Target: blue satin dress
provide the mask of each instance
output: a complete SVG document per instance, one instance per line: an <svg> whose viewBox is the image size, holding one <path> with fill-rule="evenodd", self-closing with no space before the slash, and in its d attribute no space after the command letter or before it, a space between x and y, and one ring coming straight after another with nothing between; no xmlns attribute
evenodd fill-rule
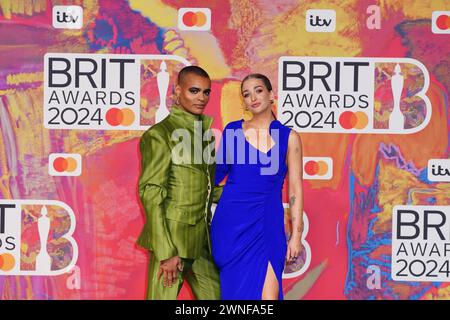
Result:
<svg viewBox="0 0 450 320"><path fill-rule="evenodd" d="M282 277L287 247L284 226L284 211L282 203L282 187L287 172L286 159L289 135L291 129L283 125L277 120L273 120L270 125L270 135L275 143L271 149L266 153L257 149L246 140L242 128L243 119L229 123L225 128L217 155L216 177L215 181L217 185L228 175L226 183L212 220L211 233L212 253L220 274L221 298L225 300L260 300L269 264L270 263L276 276L279 287L279 299L283 300L282 285Z"/></svg>

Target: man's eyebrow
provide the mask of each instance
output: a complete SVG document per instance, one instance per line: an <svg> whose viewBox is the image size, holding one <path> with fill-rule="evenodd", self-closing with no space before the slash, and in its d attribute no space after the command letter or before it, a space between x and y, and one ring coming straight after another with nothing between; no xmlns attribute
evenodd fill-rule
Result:
<svg viewBox="0 0 450 320"><path fill-rule="evenodd" d="M189 87L189 90L195 90L202 91L201 88L200 88L193 86L194 87ZM209 88L205 89L203 91L207 92L209 91L210 93L211 89Z"/></svg>

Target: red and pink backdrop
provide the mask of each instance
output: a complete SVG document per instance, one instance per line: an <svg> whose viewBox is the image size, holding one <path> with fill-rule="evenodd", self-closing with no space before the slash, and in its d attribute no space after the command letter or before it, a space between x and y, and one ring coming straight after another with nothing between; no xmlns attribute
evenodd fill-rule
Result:
<svg viewBox="0 0 450 320"><path fill-rule="evenodd" d="M206 113L214 118L213 127L220 131L229 122L246 117L239 92L240 80L249 73L260 72L271 78L276 96L275 112L280 121L301 133L304 158L304 252L297 262L286 266L283 288L286 299L445 299L450 298L450 187L448 94L450 86L450 4L443 1L251 1L93 0L85 1L29 0L0 1L0 299L143 299L146 293L148 253L134 244L145 220L136 190L140 167L138 144L141 134L170 110L175 75L184 65L195 64L206 68L212 79L212 95ZM192 299L189 287L183 286L179 299ZM290 229L286 204L286 233ZM287 190L283 190L283 200L287 203Z"/></svg>

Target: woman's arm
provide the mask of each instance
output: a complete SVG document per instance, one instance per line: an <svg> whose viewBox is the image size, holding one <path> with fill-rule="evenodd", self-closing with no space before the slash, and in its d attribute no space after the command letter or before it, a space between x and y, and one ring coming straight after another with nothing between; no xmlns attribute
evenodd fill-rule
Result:
<svg viewBox="0 0 450 320"><path fill-rule="evenodd" d="M302 177L303 173L302 146L300 135L292 129L289 137L287 158L288 172L288 177L289 181L288 185L289 203L292 222L292 231L287 250L287 260L290 261L294 260L301 252L301 241L303 229L303 191L302 184L303 180Z"/></svg>

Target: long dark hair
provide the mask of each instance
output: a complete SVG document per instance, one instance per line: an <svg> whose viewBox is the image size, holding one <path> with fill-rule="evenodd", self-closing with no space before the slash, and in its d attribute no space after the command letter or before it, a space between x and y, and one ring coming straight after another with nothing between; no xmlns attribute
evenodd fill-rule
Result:
<svg viewBox="0 0 450 320"><path fill-rule="evenodd" d="M242 91L244 82L250 79L260 79L269 92L272 91L273 91L271 83L269 79L269 78L262 74L258 73L248 74L242 81L241 84L241 93L242 95ZM271 109L272 116L276 119L277 119L273 111Z"/></svg>

